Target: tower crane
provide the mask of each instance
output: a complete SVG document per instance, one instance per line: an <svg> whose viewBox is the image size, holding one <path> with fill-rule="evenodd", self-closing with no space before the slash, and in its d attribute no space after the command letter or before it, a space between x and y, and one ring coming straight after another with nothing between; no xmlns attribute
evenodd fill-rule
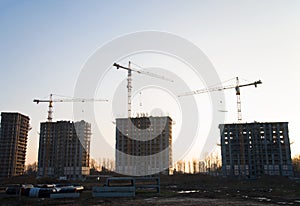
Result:
<svg viewBox="0 0 300 206"><path fill-rule="evenodd" d="M254 85L256 88L258 84L262 84L262 81L260 80L250 83L246 84L241 84L239 83L239 79L240 78L236 77L236 84L234 85L224 86L207 88L193 91L184 93L177 96L180 97L185 96L198 94L212 92L216 91L220 91L228 89L233 89L234 87L236 91L237 101L237 110L238 122L242 122L241 103L240 92L240 88L243 87L250 86Z"/></svg>
<svg viewBox="0 0 300 206"><path fill-rule="evenodd" d="M131 105L132 81L132 72L135 72L139 74L143 74L152 77L164 80L171 82L173 82L174 81L163 76L149 72L141 70L139 70L131 68L131 62L129 61L128 67L122 66L116 63L112 64L118 69L124 69L128 71L127 76L127 100L128 118L132 117L131 116Z"/></svg>
<svg viewBox="0 0 300 206"><path fill-rule="evenodd" d="M50 94L50 95L49 99L35 99L32 101L38 104L41 103L49 103L48 116L47 118L48 122L52 122L53 116L53 102L86 102L101 101L106 102L109 100L103 99L97 99L89 98L91 99L79 98L61 99L53 99L53 94Z"/></svg>
<svg viewBox="0 0 300 206"><path fill-rule="evenodd" d="M52 122L53 106L53 102L86 102L99 101L103 101L107 102L109 100L101 99L89 99L79 98L59 99L53 99L53 94L50 94L50 95L49 99L35 99L32 101L38 104L41 103L49 103L48 117L47 119L48 121L46 122L47 130L47 136L45 142L46 142L44 150L44 155L45 153L43 164L43 170L44 176L47 176L49 171L50 171L51 165L50 157L51 155L51 134L50 136L52 126Z"/></svg>
<svg viewBox="0 0 300 206"><path fill-rule="evenodd" d="M260 80L250 83L246 84L241 84L239 83L239 79L240 78L236 77L236 84L234 85L225 86L208 88L185 93L177 96L180 96L178 97L192 95L210 92L226 90L227 89L231 89L235 88L236 92L237 100L237 109L238 123L241 123L242 121L241 105L240 90L241 87L252 86L253 84L256 88L258 84L262 84L262 81ZM243 128L242 124L238 124L238 135L240 150L240 162L241 160L240 169L240 173L242 176L246 174L245 159L244 141L243 134Z"/></svg>

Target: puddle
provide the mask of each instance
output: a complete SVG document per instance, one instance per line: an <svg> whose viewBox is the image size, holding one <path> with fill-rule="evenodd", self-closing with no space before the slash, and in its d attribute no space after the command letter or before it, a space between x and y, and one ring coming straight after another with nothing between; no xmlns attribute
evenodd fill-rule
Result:
<svg viewBox="0 0 300 206"><path fill-rule="evenodd" d="M146 201L154 201L158 198L156 197L151 197L153 198L149 198L143 199Z"/></svg>
<svg viewBox="0 0 300 206"><path fill-rule="evenodd" d="M261 202L264 201L270 202L271 200L271 199L264 197L257 197L253 198Z"/></svg>
<svg viewBox="0 0 300 206"><path fill-rule="evenodd" d="M283 205L287 205L289 203L285 202L277 202L277 204Z"/></svg>
<svg viewBox="0 0 300 206"><path fill-rule="evenodd" d="M178 194L183 194L196 193L201 192L198 190L186 190L184 191L179 191Z"/></svg>

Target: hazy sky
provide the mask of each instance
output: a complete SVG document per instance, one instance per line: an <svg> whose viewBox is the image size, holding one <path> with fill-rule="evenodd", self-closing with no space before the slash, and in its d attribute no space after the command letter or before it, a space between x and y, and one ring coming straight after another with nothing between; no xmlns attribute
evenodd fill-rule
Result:
<svg viewBox="0 0 300 206"><path fill-rule="evenodd" d="M170 1L99 1L78 1L74 0L48 1L29 0L25 1L12 1L0 0L0 82L1 92L0 111L17 111L30 116L32 128L29 134L27 158L28 164L37 160L39 122L47 120L47 104L36 105L31 101L35 98L48 98L50 93L72 96L77 79L83 66L90 56L100 47L113 39L129 33L151 30L168 32L183 37L198 46L208 57L218 73L221 80L226 80L237 76L250 81L262 80L263 84L256 88L243 88L241 93L243 118L246 122L261 121L289 121L292 155L300 154L299 106L300 96L299 92L300 60L300 2L288 0L210 1ZM236 99L234 90L227 90L226 95L226 122L236 122ZM56 103L54 107L54 120L72 119L72 103ZM139 102L151 102L146 90L134 101ZM110 76L119 81L126 79L126 72L116 72ZM96 152L99 143L92 139L92 155L95 159L100 157ZM106 134L107 139L113 143L114 139L114 130ZM114 152L110 151L102 153L102 157L113 157ZM199 151L195 146L191 157L198 157ZM209 103L209 98L203 96L203 108ZM108 129L114 127L111 121L107 120ZM140 60L138 64L144 67L147 63ZM113 89L108 87L107 91L113 93ZM103 103L97 103L101 108ZM199 82L199 87L204 86ZM198 142L196 146L202 143Z"/></svg>

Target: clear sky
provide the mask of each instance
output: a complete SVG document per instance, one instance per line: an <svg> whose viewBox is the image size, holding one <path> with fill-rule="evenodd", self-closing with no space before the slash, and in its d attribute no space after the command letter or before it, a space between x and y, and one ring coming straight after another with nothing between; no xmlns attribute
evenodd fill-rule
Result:
<svg viewBox="0 0 300 206"><path fill-rule="evenodd" d="M289 121L292 155L300 154L299 106L300 96L299 92L300 60L300 2L296 0L281 0L217 1L213 0L177 1L140 1L136 0L120 1L96 1L63 0L41 1L35 0L19 1L0 0L0 82L1 92L0 111L17 111L30 116L32 129L29 134L27 164L37 160L39 122L47 120L47 104L36 105L31 101L35 98L48 98L50 93L72 96L77 79L83 66L89 57L100 47L113 39L132 32L151 30L168 32L183 37L198 46L210 59L221 79L226 80L237 76L250 81L262 80L263 84L256 88L244 88L241 95L243 118L246 122L259 121ZM236 122L236 99L234 90L225 91L226 99L226 122ZM72 120L72 103L56 103L54 107L54 120ZM92 157L96 158L105 157L113 157L114 152L103 149L103 153L95 153L100 143L92 139ZM145 90L140 96L136 95L135 104L145 101L144 105L151 104L151 99ZM113 144L114 139L113 122L106 120L107 128L112 128L105 136ZM116 72L110 76L121 81L126 78L126 72ZM190 157L199 157L197 146L202 144L198 141ZM209 103L209 99L204 94L203 101L203 108ZM173 114L178 123L176 130L180 125L180 118L177 114ZM137 58L138 64L144 67L147 63ZM107 91L114 93L113 89L108 86ZM135 110L144 111L136 105ZM96 103L102 107L104 103ZM204 86L199 82L199 87Z"/></svg>

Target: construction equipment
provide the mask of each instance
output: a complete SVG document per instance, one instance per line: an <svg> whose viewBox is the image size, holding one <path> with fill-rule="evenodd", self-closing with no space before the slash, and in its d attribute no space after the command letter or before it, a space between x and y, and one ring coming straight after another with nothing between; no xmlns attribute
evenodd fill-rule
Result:
<svg viewBox="0 0 300 206"><path fill-rule="evenodd" d="M152 73L146 71L134 69L131 68L131 62L129 61L128 67L125 67L120 65L116 63L113 64L117 69L122 68L120 69L124 69L128 71L127 80L127 86L128 92L127 90L128 95L127 99L128 103L128 108L127 106L128 112L128 118L132 117L131 116L131 102L132 84L132 72L136 72L137 73L142 74L156 78L157 78L168 81L173 82L173 80L166 78L163 76Z"/></svg>
<svg viewBox="0 0 300 206"><path fill-rule="evenodd" d="M47 176L49 171L48 172L48 168L50 168L50 148L51 142L50 138L52 130L53 108L53 102L85 102L102 101L106 102L109 100L101 99L89 99L79 98L59 99L53 99L53 94L50 94L50 95L49 99L34 99L33 102L37 103L37 104L45 102L50 104L49 105L48 116L46 124L47 124L47 133L48 135L45 141L46 141L45 154L43 166L44 172L44 176Z"/></svg>
<svg viewBox="0 0 300 206"><path fill-rule="evenodd" d="M53 102L86 102L101 101L108 102L108 100L104 99L97 99L89 98L91 99L79 98L61 99L53 99L53 94L50 94L50 95L49 99L35 99L32 101L38 104L44 102L49 103L48 116L47 118L48 122L52 122L53 116L52 118L53 110Z"/></svg>
<svg viewBox="0 0 300 206"><path fill-rule="evenodd" d="M239 83L239 79L240 78L236 77L236 85L233 85L225 86L208 88L189 92L179 95L180 96L178 97L191 95L204 93L218 91L235 88L236 92L237 100L237 110L238 122L241 123L242 121L241 105L240 90L241 87L252 86L253 84L256 88L258 84L262 84L262 81L260 80L251 83L245 84L241 84ZM245 151L244 146L243 129L242 124L238 124L238 135L240 151L240 175L243 176L246 174L245 161Z"/></svg>
<svg viewBox="0 0 300 206"><path fill-rule="evenodd" d="M241 84L239 83L239 79L240 78L236 77L236 85L223 86L219 87L214 87L197 90L189 92L184 93L177 96L180 97L185 96L198 94L211 92L218 91L235 88L236 92L237 100L237 110L238 122L241 122L242 120L241 106L240 89L242 87L250 86L254 85L256 88L258 84L262 84L262 81L260 80L256 81L252 83L245 84Z"/></svg>

